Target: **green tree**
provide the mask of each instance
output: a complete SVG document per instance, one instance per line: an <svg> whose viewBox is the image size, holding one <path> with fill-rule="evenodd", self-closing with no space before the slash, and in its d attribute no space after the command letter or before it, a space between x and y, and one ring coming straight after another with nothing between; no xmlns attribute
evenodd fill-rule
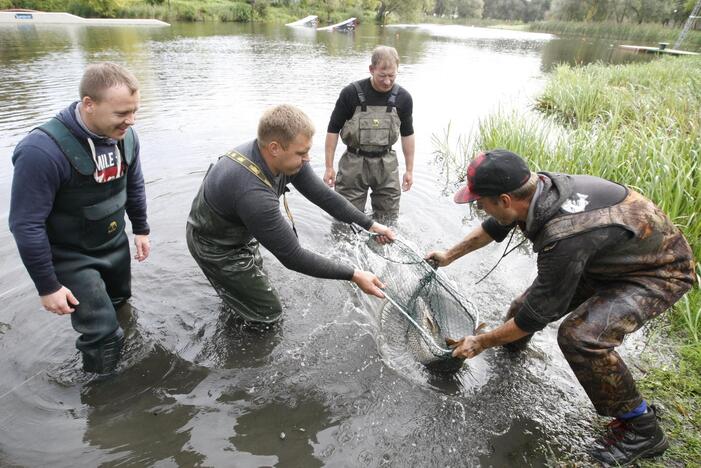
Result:
<svg viewBox="0 0 701 468"><path fill-rule="evenodd" d="M608 0L553 0L550 11L550 18L567 21L598 21L607 19L608 15Z"/></svg>
<svg viewBox="0 0 701 468"><path fill-rule="evenodd" d="M662 0L630 0L628 7L632 12L631 19L640 24L644 22L654 22L661 21L663 22L672 18L673 16L674 2Z"/></svg>
<svg viewBox="0 0 701 468"><path fill-rule="evenodd" d="M426 4L425 0L380 0L377 11L376 19L379 24L385 24L387 16L391 14L396 14L405 17L414 17L419 13L424 11Z"/></svg>
<svg viewBox="0 0 701 468"><path fill-rule="evenodd" d="M488 18L510 20L518 20L526 22L542 20L550 7L550 0L489 0L484 3L484 10L483 17Z"/></svg>

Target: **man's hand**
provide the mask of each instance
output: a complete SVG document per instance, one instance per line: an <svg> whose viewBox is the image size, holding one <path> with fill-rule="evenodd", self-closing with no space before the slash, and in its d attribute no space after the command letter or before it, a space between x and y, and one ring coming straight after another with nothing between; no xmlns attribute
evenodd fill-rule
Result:
<svg viewBox="0 0 701 468"><path fill-rule="evenodd" d="M75 310L72 306L77 306L79 302L68 288L63 286L57 291L47 295L40 296L42 306L48 311L59 315L70 314Z"/></svg>
<svg viewBox="0 0 701 468"><path fill-rule="evenodd" d="M403 177L402 190L405 191L409 191L413 184L413 174L410 172L405 172Z"/></svg>
<svg viewBox="0 0 701 468"><path fill-rule="evenodd" d="M148 235L134 235L134 243L136 247L136 253L134 258L140 262L144 261L149 256L150 252L150 243Z"/></svg>
<svg viewBox="0 0 701 468"><path fill-rule="evenodd" d="M430 251L424 258L428 263L435 267L443 267L448 265L453 262L449 258L446 251Z"/></svg>
<svg viewBox="0 0 701 468"><path fill-rule="evenodd" d="M453 357L467 359L472 358L480 354L485 349L478 336L466 336L457 341L450 338L446 338L446 342L453 350L452 355Z"/></svg>
<svg viewBox="0 0 701 468"><path fill-rule="evenodd" d="M331 168L326 168L325 173L323 179L324 181L328 186L333 188L335 185L335 181L336 173L332 166Z"/></svg>
<svg viewBox="0 0 701 468"><path fill-rule="evenodd" d="M372 226L369 229L370 232L378 234L375 239L381 244L385 244L393 242L396 238L396 234L394 233L392 229L384 225L374 222Z"/></svg>
<svg viewBox="0 0 701 468"><path fill-rule="evenodd" d="M378 277L371 272L359 270L356 269L351 280L366 294L375 296L379 298L385 298L384 294L381 289L385 287Z"/></svg>

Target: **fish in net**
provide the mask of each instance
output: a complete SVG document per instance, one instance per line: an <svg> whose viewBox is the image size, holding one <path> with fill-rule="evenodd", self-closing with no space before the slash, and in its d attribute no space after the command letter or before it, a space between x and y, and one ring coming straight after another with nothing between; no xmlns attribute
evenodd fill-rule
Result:
<svg viewBox="0 0 701 468"><path fill-rule="evenodd" d="M431 370L439 372L455 372L461 368L464 360L452 357L452 351L446 344L446 338L457 339L474 334L478 316L475 306L457 292L445 275L433 267L406 242L398 239L390 244L380 244L371 236L359 234L355 251L358 263L381 278L386 287L383 291L386 297L379 315L380 329L385 339L394 345L403 345L420 362Z"/></svg>

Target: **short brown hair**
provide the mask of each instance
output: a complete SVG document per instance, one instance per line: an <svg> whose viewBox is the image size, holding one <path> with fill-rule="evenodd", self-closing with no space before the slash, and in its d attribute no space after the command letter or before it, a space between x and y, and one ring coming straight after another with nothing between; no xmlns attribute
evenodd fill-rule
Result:
<svg viewBox="0 0 701 468"><path fill-rule="evenodd" d="M110 88L124 85L130 90L132 95L139 90L139 83L135 76L125 68L115 63L109 62L101 62L103 63L92 64L87 67L80 82L79 90L80 98L82 99L87 96L94 100L99 102L104 96L104 91Z"/></svg>
<svg viewBox="0 0 701 468"><path fill-rule="evenodd" d="M312 137L315 131L314 126L310 118L300 109L287 103L270 108L264 112L259 121L257 132L258 143L262 146L264 146L275 140L285 148L300 134L310 138Z"/></svg>
<svg viewBox="0 0 701 468"><path fill-rule="evenodd" d="M371 65L374 67L380 66L383 62L394 63L398 68L399 64L399 56L397 51L394 47L379 45L373 51L371 58Z"/></svg>

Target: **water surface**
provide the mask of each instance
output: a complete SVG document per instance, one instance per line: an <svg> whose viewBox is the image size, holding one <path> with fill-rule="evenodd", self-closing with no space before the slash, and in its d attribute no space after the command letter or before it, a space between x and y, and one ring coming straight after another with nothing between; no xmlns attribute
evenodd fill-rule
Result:
<svg viewBox="0 0 701 468"><path fill-rule="evenodd" d="M285 269L265 251L266 266L283 300L286 312L280 326L264 333L248 331L232 319L187 252L184 236L185 219L207 166L226 150L253 137L259 115L268 106L286 102L301 106L317 125L312 164L318 175L323 173L323 142L329 115L342 86L366 76L371 48L380 43L396 46L402 59L398 81L413 94L417 148L414 188L403 196L398 231L422 250L451 246L476 224L463 206L454 205L439 164L434 163L431 135L442 135L449 123L455 133L467 132L496 108L527 108L556 62L627 61L607 44L557 39L550 35L449 26L362 27L353 34L324 33L273 25L184 24L165 28L0 26L0 295L3 305L0 316L0 465L85 466L542 466L564 456L580 460L584 444L591 439L593 410L555 345L556 327L548 327L522 356L511 356L498 349L485 352L452 380L430 375L406 353L396 352L378 330L377 312L383 304L360 296L348 283L308 278ZM105 59L128 65L142 83L142 105L137 124L148 197L153 251L147 262L133 265L133 299L119 313L128 336L125 357L117 376L103 381L89 380L81 371L69 319L43 312L7 227L13 146L30 130L76 99L78 82L86 64ZM492 245L445 269L490 326L498 324L511 299L528 285L536 273L526 248L510 256L479 287L473 284L496 262L503 246ZM332 233L330 218L294 192L289 198L303 246L347 262L352 249Z"/></svg>

